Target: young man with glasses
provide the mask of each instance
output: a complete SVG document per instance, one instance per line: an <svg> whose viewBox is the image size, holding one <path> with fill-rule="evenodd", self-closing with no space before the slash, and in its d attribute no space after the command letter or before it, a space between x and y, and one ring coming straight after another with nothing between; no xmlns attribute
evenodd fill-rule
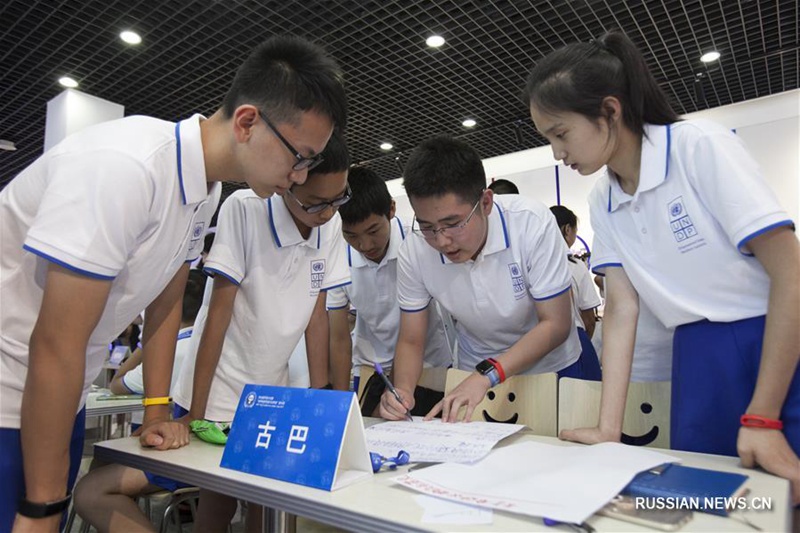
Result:
<svg viewBox="0 0 800 533"><path fill-rule="evenodd" d="M205 264L205 272L213 276L208 304L202 307L194 326L192 340L199 343L196 359L185 359L173 397L186 422L197 419L232 422L242 389L248 383L288 386L289 357L305 333L311 387L322 388L329 384L329 349L328 320L325 307L326 291L350 282L345 243L341 237L341 221L336 209L351 199L346 177L349 161L343 137L335 132L324 152L322 162L310 171L306 183L293 186L283 197L260 198L251 190L236 191L223 204L219 214L216 237ZM236 508L236 499L202 489L197 523L209 531L224 531ZM260 506L248 505L248 523L260 524Z"/></svg>
<svg viewBox="0 0 800 533"><path fill-rule="evenodd" d="M141 444L159 449L177 448L188 443L188 428L170 420L168 395L182 296L188 274L188 264L202 251L203 237L219 200L219 180L246 182L262 198L284 193L294 184L304 183L308 168L325 147L334 128L345 128L347 107L340 69L320 48L300 39L279 36L256 48L241 66L220 108L209 118L196 115L176 123L138 115L95 125L66 138L27 167L0 193L0 215L2 266L0 270L0 450L0 532L16 528L56 529L78 471L83 445L83 406L90 386L108 355L108 343L146 308L143 341L144 370L147 400Z"/></svg>
<svg viewBox="0 0 800 533"><path fill-rule="evenodd" d="M400 311L397 301L397 259L399 250L410 230L410 224L395 217L395 204L384 181L372 170L360 167L350 169L348 181L354 192L354 199L340 209L343 237L348 244L347 256L351 274L351 284L329 291L327 297L327 303L331 334L331 356L334 386L345 389L349 383L351 367L358 373L361 365L381 364L384 370L390 375L400 324ZM425 366L446 367L452 365L452 354L446 339L443 324L437 311L430 316L426 334L424 360ZM377 372L367 382L360 400L363 415L374 416L385 386ZM442 393L425 387L415 387L417 414L424 415L442 398ZM351 305L357 309L356 323L352 340L349 328L349 309ZM360 375L354 376L354 390L358 391Z"/></svg>
<svg viewBox="0 0 800 533"><path fill-rule="evenodd" d="M398 258L398 299L402 313L394 367L394 383L404 403L384 392L379 413L385 418L399 420L415 405L412 392L421 372L425 330L433 298L455 318L459 368L475 371L429 413L429 417L441 411L444 421L457 421L459 409L464 406L466 421L489 389L513 375L558 372L559 376L584 377L581 347L573 324L570 294L570 275L566 262L566 247L550 210L542 204L522 196L495 196L486 186L485 173L478 153L463 142L440 136L424 142L412 152L404 170L404 186L415 213L414 234L405 241Z"/></svg>

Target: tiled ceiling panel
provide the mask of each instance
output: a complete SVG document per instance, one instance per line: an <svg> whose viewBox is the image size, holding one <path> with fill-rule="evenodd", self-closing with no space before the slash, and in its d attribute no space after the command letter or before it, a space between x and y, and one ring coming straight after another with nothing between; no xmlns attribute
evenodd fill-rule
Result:
<svg viewBox="0 0 800 533"><path fill-rule="evenodd" d="M81 91L124 105L127 114L144 114L174 121L199 111L210 116L219 104L239 64L252 48L271 35L289 33L305 37L324 46L341 64L346 74L351 116L347 137L354 161L373 167L385 180L399 177L409 150L429 135L448 134L465 139L486 158L545 144L532 127L520 94L528 71L543 55L569 42L586 41L616 27L625 31L646 56L647 62L680 114L796 89L800 61L798 0L683 1L605 0L507 1L473 0L301 0L5 0L0 3L0 138L16 142L16 152L0 151L0 188L42 152L47 101L62 91L56 80L66 73L79 80ZM143 36L143 44L132 48L119 40L120 30L133 28ZM708 67L698 57L712 48L722 52L721 60ZM447 44L438 49L427 48L425 38L435 33L444 36ZM460 125L466 117L479 122L472 130ZM388 154L378 147L386 140L396 147Z"/></svg>

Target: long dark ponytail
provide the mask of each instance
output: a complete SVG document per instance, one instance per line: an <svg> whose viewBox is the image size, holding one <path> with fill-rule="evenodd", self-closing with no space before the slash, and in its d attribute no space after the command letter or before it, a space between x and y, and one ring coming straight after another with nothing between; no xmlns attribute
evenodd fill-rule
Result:
<svg viewBox="0 0 800 533"><path fill-rule="evenodd" d="M565 111L578 113L592 119L606 116L602 104L605 97L614 96L622 103L624 124L635 133L643 135L645 123L658 124L669 124L679 120L668 99L651 74L642 55L632 42L622 32L612 31L589 43L572 43L551 53L538 62L528 77L523 96L527 104L536 106L544 111L559 112Z"/></svg>

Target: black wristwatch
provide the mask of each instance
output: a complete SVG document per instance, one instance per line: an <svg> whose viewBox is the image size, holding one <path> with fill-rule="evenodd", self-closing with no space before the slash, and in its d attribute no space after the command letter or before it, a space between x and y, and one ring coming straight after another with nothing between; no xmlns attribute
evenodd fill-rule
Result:
<svg viewBox="0 0 800 533"><path fill-rule="evenodd" d="M483 360L477 364L475 368L478 373L487 377L491 383L491 387L494 387L502 381L500 372L498 368L499 364L498 362L491 358Z"/></svg>
<svg viewBox="0 0 800 533"><path fill-rule="evenodd" d="M23 498L18 502L17 513L25 517L37 519L52 516L64 512L69 506L71 499L71 494L67 494L67 496L62 499L50 502L40 503L35 503Z"/></svg>

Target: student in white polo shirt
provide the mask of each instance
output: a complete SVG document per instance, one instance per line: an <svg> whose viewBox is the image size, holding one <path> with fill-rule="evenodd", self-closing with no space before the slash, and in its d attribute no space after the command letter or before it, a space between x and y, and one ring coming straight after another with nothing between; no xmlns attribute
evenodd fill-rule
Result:
<svg viewBox="0 0 800 533"><path fill-rule="evenodd" d="M381 364L388 376L391 372L400 323L400 309L397 302L397 255L403 241L410 232L410 227L395 216L395 204L384 181L372 170L362 167L354 167L349 171L348 182L352 190L353 198L339 210L342 220L342 233L347 244L347 257L351 272L351 284L329 291L327 297L327 303L331 334L331 355L334 387L340 388L349 384L351 365L356 373L361 365ZM425 344L424 365L430 367L448 367L452 365L452 355L445 336L443 323L438 313L434 311L429 320ZM365 386L364 397L360 398L363 414L373 416L384 389L384 383L376 373ZM417 414L424 415L442 398L443 393L422 387L415 387ZM349 329L349 309L352 304L358 311L352 340ZM359 389L359 375L354 376L354 391Z"/></svg>
<svg viewBox="0 0 800 533"><path fill-rule="evenodd" d="M130 117L94 126L65 139L26 168L0 194L0 226L2 232L0 332L0 477L5 485L0 497L0 531L10 530L18 510L17 527L56 528L60 512L66 508L82 450L83 415L79 415L87 392L107 355L107 345L146 307L144 339L145 379L149 399L141 442L164 450L188 443L187 427L169 421L168 395L175 340L179 326L181 298L190 262L199 255L205 230L218 202L219 188L212 183L223 180L246 182L262 197L285 192L291 184L304 182L308 167L317 162L335 125L345 127L346 102L339 68L321 49L297 38L280 37L260 45L242 65L220 109L207 120L198 115L176 124L146 117Z"/></svg>
<svg viewBox="0 0 800 533"><path fill-rule="evenodd" d="M295 186L281 198L262 199L249 190L237 191L223 203L218 219L216 238L205 264L205 271L214 276L209 305L201 309L192 336L201 336L196 360L186 359L173 398L185 413L184 420L204 419L223 422L232 421L244 384L251 383L288 386L290 357L305 332L310 381L311 387L322 388L329 384L329 330L325 304L325 291L350 282L345 243L341 237L341 221L336 209L351 198L347 178L349 159L342 134L335 132L323 153L323 162L311 172L304 184ZM235 512L237 499L202 489L197 522L210 531L225 530ZM261 507L249 504L247 522L260 525Z"/></svg>
<svg viewBox="0 0 800 533"><path fill-rule="evenodd" d="M143 514L134 498L160 490L174 491L188 485L169 478L120 464L108 464L91 470L76 484L73 504L78 515L99 531L134 531L138 528L151 529L150 517ZM181 329L177 339L172 384L176 383L181 364L185 359L194 357L190 342L192 327L202 301L206 275L198 270L190 270L182 302ZM114 394L143 394L144 390L141 356L141 351L137 350L120 368L109 387ZM132 424L133 430L138 424Z"/></svg>
<svg viewBox="0 0 800 533"><path fill-rule="evenodd" d="M586 378L579 339L573 322L570 294L570 274L566 264L567 249L548 207L528 198L516 195L495 195L486 186L485 173L478 152L462 142L441 136L424 142L412 152L404 170L404 185L415 213L414 234L408 237L401 248L398 261L398 298L402 313L394 370L395 385L405 405L386 392L381 399L381 416L400 420L414 404L410 392L420 375L425 331L432 297L455 318L459 368L476 371L451 392L429 415L442 411L442 420L455 421L460 407L464 405L467 420L489 389L513 374L558 372L560 376Z"/></svg>
<svg viewBox="0 0 800 533"><path fill-rule="evenodd" d="M797 368L800 351L800 248L791 222L762 177L759 168L735 133L705 120L679 120L633 43L622 34L614 31L591 43L575 43L554 52L538 63L530 75L526 90L534 123L551 143L555 157L586 176L608 166L589 198L594 235L594 269L606 275L607 303L604 324L604 388L599 427L563 433L567 438L588 442L619 439L630 369L638 300L642 299L667 327L675 327L672 388L671 443L679 449L741 456L744 466L758 465L793 482L795 503L800 502L800 385Z"/></svg>
<svg viewBox="0 0 800 533"><path fill-rule="evenodd" d="M573 310L581 339L582 346L587 350L587 343L590 344L595 329L596 317L595 310L602 304L586 264L569 253L568 264L572 279ZM572 247L577 239L578 219L574 212L565 206L561 205L550 206L568 249Z"/></svg>

